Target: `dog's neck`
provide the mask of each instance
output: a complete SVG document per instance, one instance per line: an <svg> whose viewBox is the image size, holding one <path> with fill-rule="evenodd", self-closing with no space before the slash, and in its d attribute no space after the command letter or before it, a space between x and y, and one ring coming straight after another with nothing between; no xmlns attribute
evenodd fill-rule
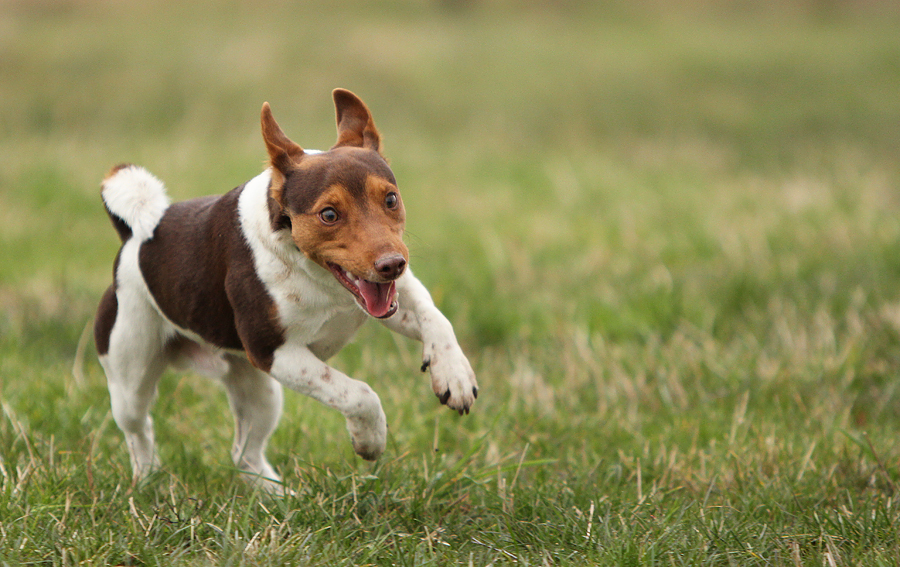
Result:
<svg viewBox="0 0 900 567"><path fill-rule="evenodd" d="M329 272L310 259L295 246L289 229L273 230L270 220L268 198L268 193L271 180L271 170L267 169L245 184L239 198L238 211L242 231L253 254L256 268L261 279L267 283L280 283L297 276L299 271L310 280L317 282L328 290L334 290L342 298L346 293Z"/></svg>

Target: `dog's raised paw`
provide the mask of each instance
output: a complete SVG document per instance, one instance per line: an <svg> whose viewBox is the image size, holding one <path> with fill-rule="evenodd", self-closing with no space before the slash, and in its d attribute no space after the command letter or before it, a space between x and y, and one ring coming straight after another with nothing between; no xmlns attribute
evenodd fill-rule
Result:
<svg viewBox="0 0 900 567"><path fill-rule="evenodd" d="M370 461L374 461L379 458L383 451L377 448L365 447L361 446L354 442L353 446L355 453L365 460Z"/></svg>
<svg viewBox="0 0 900 567"><path fill-rule="evenodd" d="M381 456L385 449L386 444L383 439L377 439L377 434L367 439L360 439L364 436L353 436L351 440L355 453L365 460L370 461L375 461Z"/></svg>
<svg viewBox="0 0 900 567"><path fill-rule="evenodd" d="M354 450L359 456L366 460L373 461L380 457L386 448L387 428L386 417L380 403L372 409L371 414L365 418L347 418L347 426Z"/></svg>

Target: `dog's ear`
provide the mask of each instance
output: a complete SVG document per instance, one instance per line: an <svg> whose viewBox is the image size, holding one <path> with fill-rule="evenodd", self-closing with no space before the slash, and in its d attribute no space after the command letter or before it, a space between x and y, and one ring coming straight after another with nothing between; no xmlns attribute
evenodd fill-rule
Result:
<svg viewBox="0 0 900 567"><path fill-rule="evenodd" d="M381 138L374 124L370 111L360 98L346 89L334 89L333 96L336 112L338 139L334 147L349 146L365 148L381 152Z"/></svg>
<svg viewBox="0 0 900 567"><path fill-rule="evenodd" d="M272 167L283 175L286 175L304 154L303 149L286 136L273 117L269 104L265 102L262 107L261 118L262 135L264 140Z"/></svg>

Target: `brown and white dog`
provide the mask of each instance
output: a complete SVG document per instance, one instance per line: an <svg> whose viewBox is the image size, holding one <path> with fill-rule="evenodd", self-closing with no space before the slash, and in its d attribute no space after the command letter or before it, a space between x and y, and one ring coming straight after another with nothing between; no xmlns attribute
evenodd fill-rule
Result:
<svg viewBox="0 0 900 567"><path fill-rule="evenodd" d="M422 371L429 367L433 391L444 405L466 414L478 393L475 376L455 337L451 324L436 308L428 292L408 269L408 251L402 239L406 215L393 173L381 153L381 141L367 106L348 90L333 91L339 140L328 152L306 151L285 136L265 103L261 115L262 134L271 166L253 179L227 193L170 204L162 183L141 167L126 164L113 169L102 183L102 200L123 243L115 262L114 281L101 300L95 324L95 341L108 382L114 419L125 435L134 473L139 478L158 465L149 411L160 375L170 363L219 379L226 387L236 426L232 455L235 464L269 489L281 493L280 479L264 456L265 446L282 412L282 385L307 395L344 414L355 452L366 459L375 460L386 448L386 418L377 394L366 384L349 377L323 362L340 350L369 316L379 319L389 329L424 343Z"/></svg>

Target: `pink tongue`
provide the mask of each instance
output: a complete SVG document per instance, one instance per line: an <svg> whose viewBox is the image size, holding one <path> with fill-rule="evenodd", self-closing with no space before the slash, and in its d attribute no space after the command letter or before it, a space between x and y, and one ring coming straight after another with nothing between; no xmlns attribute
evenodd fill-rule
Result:
<svg viewBox="0 0 900 567"><path fill-rule="evenodd" d="M389 312L395 293L395 287L394 282L384 283L376 283L365 280L358 280L357 284L361 294L365 302L365 307L367 312L374 317L383 317Z"/></svg>

